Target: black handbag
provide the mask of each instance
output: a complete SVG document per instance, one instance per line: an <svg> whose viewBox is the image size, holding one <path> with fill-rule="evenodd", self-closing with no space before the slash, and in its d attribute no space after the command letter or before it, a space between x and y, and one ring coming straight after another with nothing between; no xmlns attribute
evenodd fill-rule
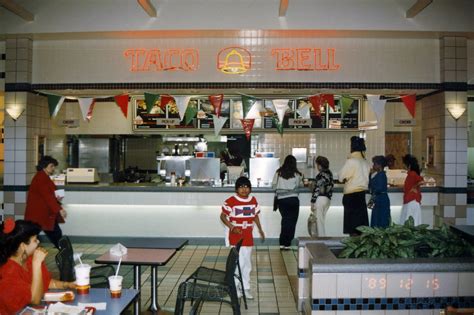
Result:
<svg viewBox="0 0 474 315"><path fill-rule="evenodd" d="M276 192L275 193L273 203L273 211L277 211L279 207L278 202L278 200ZM276 190L278 187L278 180L279 176L277 176Z"/></svg>
<svg viewBox="0 0 474 315"><path fill-rule="evenodd" d="M278 203L278 199L276 194L275 194L273 202L273 211L277 211L279 206Z"/></svg>

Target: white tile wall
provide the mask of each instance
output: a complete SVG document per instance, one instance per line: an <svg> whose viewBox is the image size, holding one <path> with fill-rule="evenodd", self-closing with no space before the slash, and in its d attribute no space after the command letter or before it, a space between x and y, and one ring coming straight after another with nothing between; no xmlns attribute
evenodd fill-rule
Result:
<svg viewBox="0 0 474 315"><path fill-rule="evenodd" d="M409 296L414 297L430 297L434 295L432 286L427 283L430 282L434 279L434 277L433 273L412 273L411 276L412 283L411 287L410 294Z"/></svg>
<svg viewBox="0 0 474 315"><path fill-rule="evenodd" d="M454 296L458 295L458 273L435 273L434 276L433 281L438 280L437 283L431 283L431 286L434 292L434 296Z"/></svg>
<svg viewBox="0 0 474 315"><path fill-rule="evenodd" d="M367 273L362 275L362 290L361 295L363 298L374 297L386 297L387 279L385 273Z"/></svg>
<svg viewBox="0 0 474 315"><path fill-rule="evenodd" d="M313 278L312 282L313 286L312 291L312 298L335 298L339 296L339 292L337 288L339 287L339 278L337 274L321 274L313 274Z"/></svg>

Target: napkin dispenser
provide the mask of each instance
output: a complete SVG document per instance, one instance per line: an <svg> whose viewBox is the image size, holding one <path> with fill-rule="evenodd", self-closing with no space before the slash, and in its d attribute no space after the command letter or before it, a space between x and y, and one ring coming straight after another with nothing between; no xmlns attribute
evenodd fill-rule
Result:
<svg viewBox="0 0 474 315"><path fill-rule="evenodd" d="M96 169L94 168L68 168L66 174L67 172L67 178L66 176L67 183L96 183L99 181L99 177Z"/></svg>

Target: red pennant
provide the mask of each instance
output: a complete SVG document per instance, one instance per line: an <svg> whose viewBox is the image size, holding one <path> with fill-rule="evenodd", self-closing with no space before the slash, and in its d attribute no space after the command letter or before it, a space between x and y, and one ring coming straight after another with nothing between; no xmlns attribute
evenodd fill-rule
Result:
<svg viewBox="0 0 474 315"><path fill-rule="evenodd" d="M90 121L92 117L93 113L93 111L95 103L95 98L94 100L90 106L87 113L86 117L88 121Z"/></svg>
<svg viewBox="0 0 474 315"><path fill-rule="evenodd" d="M335 106L334 95L332 94L320 94L321 104L324 104L326 101L333 110L335 110Z"/></svg>
<svg viewBox="0 0 474 315"><path fill-rule="evenodd" d="M160 106L164 111L165 109L167 104L174 100L174 98L172 96L168 95L161 95L160 98Z"/></svg>
<svg viewBox="0 0 474 315"><path fill-rule="evenodd" d="M416 94L411 94L413 95L406 95L401 97L401 98L407 109L409 111L413 118L415 118L416 104Z"/></svg>
<svg viewBox="0 0 474 315"><path fill-rule="evenodd" d="M129 95L127 94L124 94L115 96L114 95L114 99L116 103L119 107L126 118L127 118L128 114L128 107Z"/></svg>
<svg viewBox="0 0 474 315"><path fill-rule="evenodd" d="M313 108L315 112L317 117L320 117L321 115L320 109L321 101L320 95L314 95L309 97L309 100L312 105Z"/></svg>
<svg viewBox="0 0 474 315"><path fill-rule="evenodd" d="M221 109L224 96L223 94L219 94L217 95L211 95L208 97L211 104L213 105L215 113L218 117L220 117Z"/></svg>
<svg viewBox="0 0 474 315"><path fill-rule="evenodd" d="M241 119L241 122L246 136L247 140L250 140L250 138L252 131L254 125L255 119Z"/></svg>

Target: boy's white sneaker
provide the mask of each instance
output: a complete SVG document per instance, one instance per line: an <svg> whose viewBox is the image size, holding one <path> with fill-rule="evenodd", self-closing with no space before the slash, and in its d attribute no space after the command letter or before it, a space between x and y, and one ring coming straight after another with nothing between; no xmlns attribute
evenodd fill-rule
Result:
<svg viewBox="0 0 474 315"><path fill-rule="evenodd" d="M247 299L251 300L255 298L254 297L251 293L250 290L245 290L245 294L246 298Z"/></svg>

